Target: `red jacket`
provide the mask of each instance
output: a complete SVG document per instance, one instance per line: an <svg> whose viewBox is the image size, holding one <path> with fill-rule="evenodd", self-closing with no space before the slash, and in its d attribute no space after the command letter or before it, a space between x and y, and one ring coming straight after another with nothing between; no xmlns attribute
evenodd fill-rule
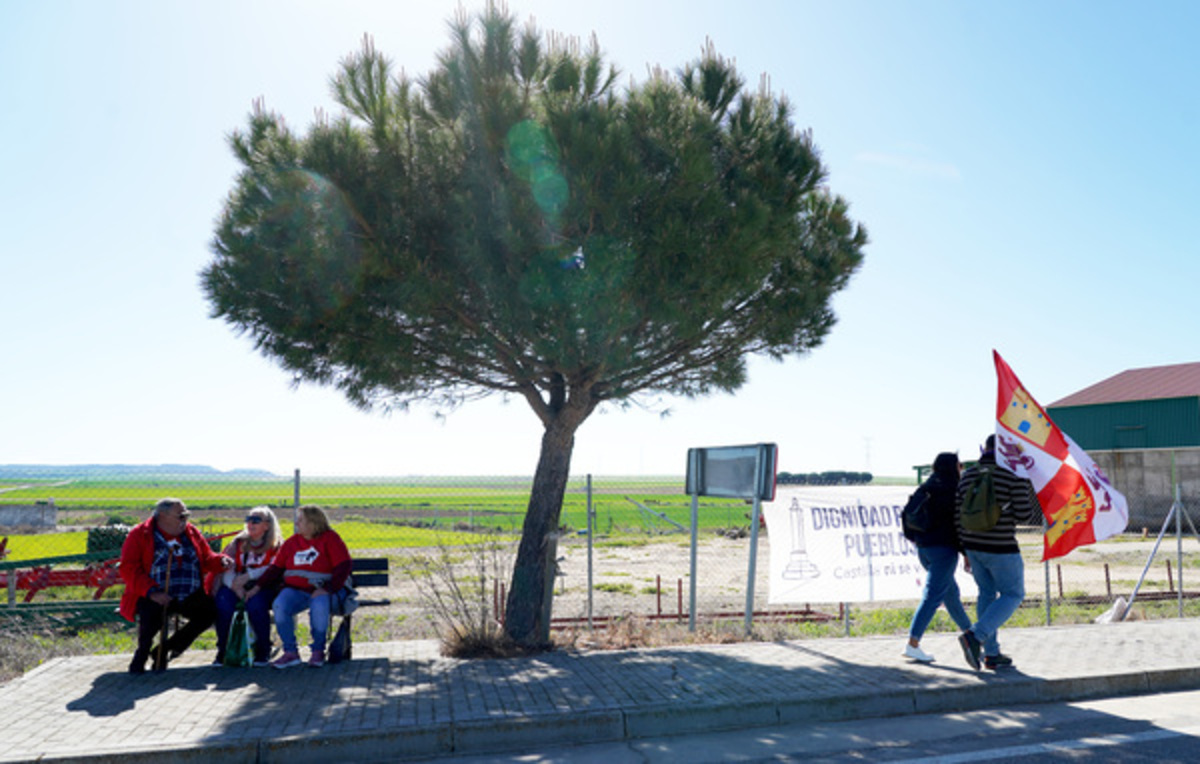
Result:
<svg viewBox="0 0 1200 764"><path fill-rule="evenodd" d="M120 614L129 621L135 621L137 601L148 593L151 588L159 584L150 577L150 570L153 564L155 522L153 516L132 529L123 543L119 571L125 585L119 608ZM185 527L185 531L197 554L202 573L223 571L225 556L213 551L201 532L189 522Z"/></svg>

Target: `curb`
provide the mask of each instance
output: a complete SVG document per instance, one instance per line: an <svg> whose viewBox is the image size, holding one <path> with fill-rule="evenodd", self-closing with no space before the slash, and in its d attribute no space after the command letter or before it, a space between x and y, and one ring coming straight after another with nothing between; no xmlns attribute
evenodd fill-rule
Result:
<svg viewBox="0 0 1200 764"><path fill-rule="evenodd" d="M722 730L760 728L808 722L832 722L986 709L1013 705L1076 701L1200 688L1200 667L1124 672L1097 676L1050 679L987 675L982 683L967 687L914 688L859 695L832 695L824 698L784 699L747 703L731 702L656 705L627 711L618 709L556 714L515 715L374 732L343 732L314 736L291 736L222 743L94 749L84 754L42 756L37 760L62 764L119 760L128 763L208 761L265 764L323 764L338 760L396 760L468 754L512 752L524 749L608 742Z"/></svg>

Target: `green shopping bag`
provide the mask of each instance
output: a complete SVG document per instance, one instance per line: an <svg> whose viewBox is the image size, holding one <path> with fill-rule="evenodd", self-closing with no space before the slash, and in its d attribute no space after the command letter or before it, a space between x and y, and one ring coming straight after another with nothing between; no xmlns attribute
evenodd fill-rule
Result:
<svg viewBox="0 0 1200 764"><path fill-rule="evenodd" d="M236 606L227 640L224 660L225 666L236 667L249 667L252 662L252 655L251 648L253 641L253 634L246 616L244 602L239 602Z"/></svg>

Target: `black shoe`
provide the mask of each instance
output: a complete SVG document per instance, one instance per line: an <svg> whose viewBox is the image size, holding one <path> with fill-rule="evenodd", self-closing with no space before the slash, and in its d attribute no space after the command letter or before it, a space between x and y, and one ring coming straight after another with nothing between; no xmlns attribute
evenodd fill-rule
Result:
<svg viewBox="0 0 1200 764"><path fill-rule="evenodd" d="M996 670L1007 668L1011 668L1014 664L1011 658L1002 654L997 654L996 656L984 656L984 665L987 669Z"/></svg>
<svg viewBox="0 0 1200 764"><path fill-rule="evenodd" d="M146 671L145 665L149 656L148 653L135 652L128 668L129 673L133 675L143 675Z"/></svg>
<svg viewBox="0 0 1200 764"><path fill-rule="evenodd" d="M980 657L982 649L981 643L972 632L969 630L962 633L959 637L958 641L963 651L964 657L969 665L975 670L979 670L981 666Z"/></svg>

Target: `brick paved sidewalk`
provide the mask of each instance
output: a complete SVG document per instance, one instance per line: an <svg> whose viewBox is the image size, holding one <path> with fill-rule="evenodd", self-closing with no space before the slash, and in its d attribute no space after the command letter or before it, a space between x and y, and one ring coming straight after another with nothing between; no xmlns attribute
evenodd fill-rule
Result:
<svg viewBox="0 0 1200 764"><path fill-rule="evenodd" d="M966 666L953 634L930 634L922 645L939 659L932 666L910 663L901 658L902 636L675 647L617 652L563 652L512 660L466 661L441 658L433 641L356 644L353 662L319 669L236 669L209 667L209 653L187 654L166 673L132 677L125 672L128 655L56 659L0 687L0 761L100 761L120 755L127 761L165 761L183 758L257 762L365 761L519 749L525 746L608 741L702 730L909 714L1200 687L1200 658L1194 649L1200 621L1169 621L1002 630L1003 650L1017 661L1017 669L1000 673L973 671Z"/></svg>

